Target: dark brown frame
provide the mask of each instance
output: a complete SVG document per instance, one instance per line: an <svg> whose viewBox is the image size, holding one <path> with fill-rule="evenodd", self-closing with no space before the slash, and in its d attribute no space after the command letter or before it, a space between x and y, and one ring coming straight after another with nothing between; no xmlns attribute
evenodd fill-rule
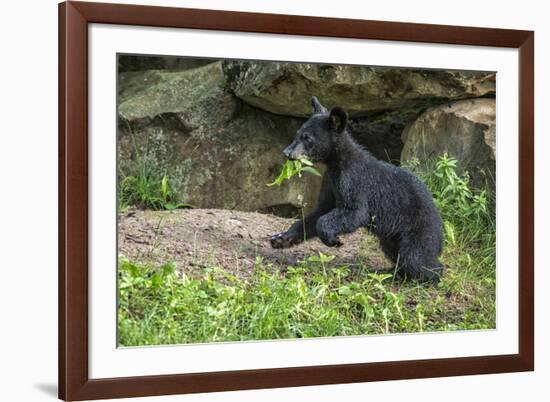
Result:
<svg viewBox="0 0 550 402"><path fill-rule="evenodd" d="M534 161L534 32L527 31L327 18L145 6L75 2L59 4L59 398L66 400L79 400L299 386L434 377L527 371L534 371ZM519 262L519 354L507 355L338 365L316 366L206 373L98 379L89 379L88 372L88 86L88 23L100 23L317 36L519 48Z"/></svg>

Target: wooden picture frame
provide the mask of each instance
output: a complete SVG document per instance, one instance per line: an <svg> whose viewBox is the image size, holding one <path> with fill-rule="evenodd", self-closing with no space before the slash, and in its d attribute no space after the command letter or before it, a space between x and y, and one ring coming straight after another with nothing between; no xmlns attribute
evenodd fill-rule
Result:
<svg viewBox="0 0 550 402"><path fill-rule="evenodd" d="M534 32L527 31L342 19L175 8L95 3L66 2L59 5L59 398L66 400L79 400L299 386L526 371L534 369L534 136ZM88 373L88 88L88 27L90 23L219 30L347 38L519 48L519 262L519 353L507 355L336 365L298 367L221 372L98 379L90 379Z"/></svg>

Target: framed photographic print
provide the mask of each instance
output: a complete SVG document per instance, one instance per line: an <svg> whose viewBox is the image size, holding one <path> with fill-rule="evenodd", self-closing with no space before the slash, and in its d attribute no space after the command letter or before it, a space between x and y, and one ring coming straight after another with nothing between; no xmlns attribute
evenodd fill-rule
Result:
<svg viewBox="0 0 550 402"><path fill-rule="evenodd" d="M64 401L526 371L534 369L533 308L533 189L534 32L525 31L111 4L68 2L59 5L59 395Z"/></svg>

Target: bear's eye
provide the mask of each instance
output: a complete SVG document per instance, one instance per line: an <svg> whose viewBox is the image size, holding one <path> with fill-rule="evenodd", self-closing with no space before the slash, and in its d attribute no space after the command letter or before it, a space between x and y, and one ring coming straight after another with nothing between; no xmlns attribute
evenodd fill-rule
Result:
<svg viewBox="0 0 550 402"><path fill-rule="evenodd" d="M311 139L311 135L307 134L303 134L302 136L302 140L307 141L305 142L310 142L312 138Z"/></svg>

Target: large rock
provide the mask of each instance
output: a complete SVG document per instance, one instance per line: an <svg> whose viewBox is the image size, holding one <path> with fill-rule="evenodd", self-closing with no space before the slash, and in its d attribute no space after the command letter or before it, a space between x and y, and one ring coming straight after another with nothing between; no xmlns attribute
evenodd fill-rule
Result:
<svg viewBox="0 0 550 402"><path fill-rule="evenodd" d="M413 123L406 128L403 133L403 147L401 161L406 162L414 158L423 162L432 160L445 153L459 160L459 165L470 174L472 184L477 187L485 187L486 182L494 192L495 184L496 121L495 99L476 99L461 101L428 109Z"/></svg>
<svg viewBox="0 0 550 402"><path fill-rule="evenodd" d="M305 117L311 114L310 99L311 95L316 95L326 107L339 106L344 108L353 116L364 115L375 111L402 109L415 110L443 103L447 101L484 96L495 92L495 73L454 71L353 66L338 66L318 64L309 64L250 62L240 62L226 61L224 65L230 87L239 98L256 107L277 114Z"/></svg>
<svg viewBox="0 0 550 402"><path fill-rule="evenodd" d="M196 207L236 209L247 211L269 211L295 213L301 194L309 209L313 205L320 186L320 178L309 175L280 187L267 187L266 183L273 181L285 160L281 152L291 141L303 120L275 115L250 107L235 97L228 89L220 61L205 66L184 71L154 71L122 73L119 80L119 169L124 174L136 174L141 167L158 175L167 174L181 198Z"/></svg>
<svg viewBox="0 0 550 402"><path fill-rule="evenodd" d="M203 66L207 64L215 62L215 60L209 59L203 59L182 57L166 56L150 56L128 55L123 55L118 56L118 71L122 73L126 72L164 69L177 70L184 70Z"/></svg>

